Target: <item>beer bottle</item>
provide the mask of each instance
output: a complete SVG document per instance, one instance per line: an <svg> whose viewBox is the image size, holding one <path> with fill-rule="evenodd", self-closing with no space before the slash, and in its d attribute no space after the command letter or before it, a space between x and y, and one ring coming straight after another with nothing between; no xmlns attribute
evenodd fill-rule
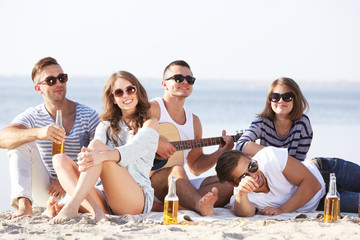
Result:
<svg viewBox="0 0 360 240"><path fill-rule="evenodd" d="M337 193L336 182L336 177L334 173L330 173L330 178L329 189L325 199L324 208L324 222L334 222L338 220L340 220L340 196L338 192Z"/></svg>
<svg viewBox="0 0 360 240"><path fill-rule="evenodd" d="M172 175L170 180L168 193L165 198L164 205L164 217L163 224L166 225L173 224L177 224L178 207L179 203L179 199L177 195L176 194L176 189L175 176Z"/></svg>
<svg viewBox="0 0 360 240"><path fill-rule="evenodd" d="M65 142L64 141L60 144L53 142L52 145L52 155L54 156L55 154L64 153L65 146ZM56 125L57 125L64 129L63 127L62 120L62 112L61 110L57 110L56 113Z"/></svg>

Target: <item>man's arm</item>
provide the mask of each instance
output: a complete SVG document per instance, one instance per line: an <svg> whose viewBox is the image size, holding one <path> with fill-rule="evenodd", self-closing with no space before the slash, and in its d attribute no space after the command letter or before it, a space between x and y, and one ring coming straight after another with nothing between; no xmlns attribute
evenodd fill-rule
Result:
<svg viewBox="0 0 360 240"><path fill-rule="evenodd" d="M255 215L256 211L256 209L254 205L248 200L247 193L241 193L241 191L239 191L237 192L235 201L234 208L235 215L241 217L250 217Z"/></svg>
<svg viewBox="0 0 360 240"><path fill-rule="evenodd" d="M156 153L160 156L165 159L169 159L171 155L173 155L176 151L175 147L171 144L165 140L161 137L159 137L159 141L158 148ZM150 102L150 117L160 120L160 107L158 103L154 100L153 100L151 101Z"/></svg>
<svg viewBox="0 0 360 240"><path fill-rule="evenodd" d="M275 215L283 213L288 213L292 212L306 204L321 188L321 184L317 179L302 163L290 156L289 155L287 163L283 172L284 176L293 184L297 186L297 189L291 198L281 206L281 207L277 209L269 207L263 209L261 213L267 215Z"/></svg>
<svg viewBox="0 0 360 240"><path fill-rule="evenodd" d="M226 132L223 130L222 136L225 144L220 146L218 150L211 154L204 154L202 148L195 148L190 151L187 157L187 163L191 172L197 176L204 172L208 170L216 164L219 157L224 151L232 149L234 145L233 138L229 136L226 136ZM195 139L202 139L202 128L200 120L197 116L193 114L194 128L194 135Z"/></svg>
<svg viewBox="0 0 360 240"><path fill-rule="evenodd" d="M292 183L298 187L294 194L288 201L283 204L280 208L284 213L292 212L301 207L309 201L310 201L313 196L321 189L321 184L317 179L302 163L290 156L289 157L286 166L283 172L285 177Z"/></svg>
<svg viewBox="0 0 360 240"><path fill-rule="evenodd" d="M0 131L0 148L8 149L12 149L17 147L25 143L30 142L41 139L49 139L54 142L60 143L64 140L65 136L65 131L60 127L54 124L49 125L41 128L28 128L23 125L18 123L14 123L6 127Z"/></svg>

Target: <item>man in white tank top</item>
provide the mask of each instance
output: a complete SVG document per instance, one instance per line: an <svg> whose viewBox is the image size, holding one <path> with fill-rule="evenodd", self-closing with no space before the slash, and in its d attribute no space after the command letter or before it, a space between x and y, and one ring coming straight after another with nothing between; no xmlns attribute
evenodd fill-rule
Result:
<svg viewBox="0 0 360 240"><path fill-rule="evenodd" d="M184 208L196 211L204 216L213 214L213 207L222 207L228 203L234 189L228 184L221 184L216 176L211 176L206 178L196 186L191 183L183 166L187 164L190 171L197 176L213 167L216 163L219 156L225 151L233 148L234 144L232 138L223 131L222 136L225 144L220 146L218 150L211 154L204 154L201 147L193 148L183 151L185 157L173 166L170 164L152 172L151 180L155 193L156 198L162 202L166 195L168 190L168 177L173 174L176 178L176 189L180 204ZM181 141L187 140L202 139L202 129L200 119L185 108L184 106L186 98L190 96L192 92L195 79L192 74L190 67L185 61L179 60L171 63L164 69L162 85L164 89L164 96L161 98L156 98L151 101L151 116L157 118L160 123L169 123L177 129ZM167 141L160 137L159 146L156 154L167 160L176 153L176 148ZM163 207L158 202L154 202L153 210L163 211Z"/></svg>

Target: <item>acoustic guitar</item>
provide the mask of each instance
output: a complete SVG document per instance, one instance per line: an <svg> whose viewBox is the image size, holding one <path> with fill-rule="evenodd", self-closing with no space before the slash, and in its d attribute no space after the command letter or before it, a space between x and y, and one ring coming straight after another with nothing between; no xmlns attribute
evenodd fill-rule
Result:
<svg viewBox="0 0 360 240"><path fill-rule="evenodd" d="M216 137L200 139L189 140L185 140L181 141L179 133L176 127L171 123L160 123L159 126L159 133L160 137L164 139L170 143L176 148L176 152L168 159L164 159L158 155L155 157L152 169L152 172L158 170L162 168L171 167L177 165L183 165L184 161L183 154L183 150L191 149L196 148L216 145L225 144L222 137ZM243 132L242 131L232 136L233 140L235 143L241 136Z"/></svg>

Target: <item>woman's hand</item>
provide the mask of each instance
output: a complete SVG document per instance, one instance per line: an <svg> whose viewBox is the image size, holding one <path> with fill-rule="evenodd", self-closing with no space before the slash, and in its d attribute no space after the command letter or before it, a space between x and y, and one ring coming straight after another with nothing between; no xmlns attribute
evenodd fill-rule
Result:
<svg viewBox="0 0 360 240"><path fill-rule="evenodd" d="M100 152L92 151L91 149L84 147L82 147L81 151L78 155L77 160L78 158L78 169L80 172L84 171L89 168L102 162L103 161L101 158L101 154Z"/></svg>

